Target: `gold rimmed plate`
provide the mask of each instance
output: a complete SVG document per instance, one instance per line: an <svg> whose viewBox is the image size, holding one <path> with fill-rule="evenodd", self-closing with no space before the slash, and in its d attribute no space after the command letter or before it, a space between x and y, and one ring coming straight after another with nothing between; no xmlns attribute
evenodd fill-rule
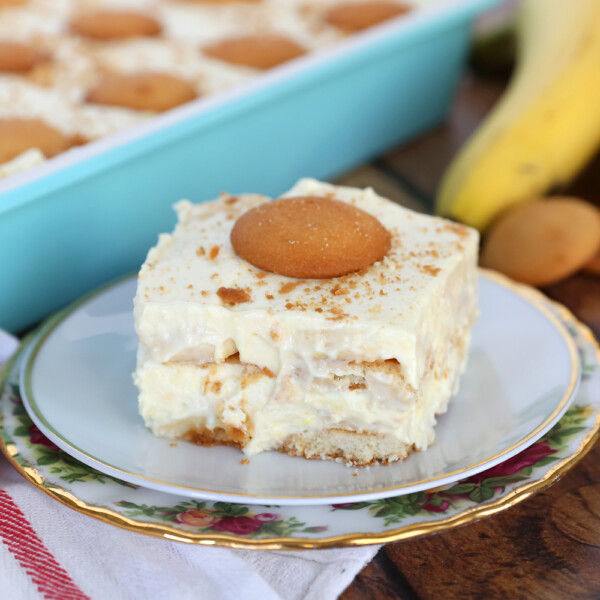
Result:
<svg viewBox="0 0 600 600"><path fill-rule="evenodd" d="M569 408L559 421L538 440L516 455L486 470L446 485L390 498L316 506L265 506L200 500L164 493L133 485L110 476L74 459L46 438L30 419L22 403L19 387L24 355L30 346L24 345L20 355L5 368L1 385L0 412L2 435L0 446L12 464L33 484L63 503L83 513L130 530L182 542L245 548L280 549L298 549L364 545L389 542L441 531L485 517L512 506L548 485L562 475L591 448L597 439L600 425L600 350L589 330L580 324L563 308L544 300L538 292L519 288L531 301L540 302L560 320L574 344L582 366L581 383Z"/></svg>
<svg viewBox="0 0 600 600"><path fill-rule="evenodd" d="M524 450L551 428L565 412L579 383L580 366L574 343L566 328L541 299L531 296L497 278L482 274L480 281L480 317L474 329L469 361L458 395L451 400L449 411L440 417L436 430L436 444L425 452L415 453L402 463L354 470L330 461L309 461L272 452L252 457L249 464L237 449L226 447L202 447L156 438L145 427L137 412L136 391L131 380L137 345L131 310L136 279L126 278L92 295L47 322L25 352L20 384L23 402L35 424L56 446L85 464L105 474L139 486L200 500L305 506L313 504L352 503L417 493L435 486L447 485L486 470Z"/></svg>

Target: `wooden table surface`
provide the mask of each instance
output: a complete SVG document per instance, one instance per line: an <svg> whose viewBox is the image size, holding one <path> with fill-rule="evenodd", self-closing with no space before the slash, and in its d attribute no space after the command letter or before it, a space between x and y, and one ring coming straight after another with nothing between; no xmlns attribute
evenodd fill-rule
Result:
<svg viewBox="0 0 600 600"><path fill-rule="evenodd" d="M341 600L487 599L600 599L600 442L583 459L560 480L531 498L499 514L463 527L434 535L385 545L341 596ZM455 102L446 123L411 143L340 179L341 183L362 186L370 185L382 194L412 208L431 212L435 191L442 174L456 150L481 120L502 92L503 82L487 80L467 74L459 88ZM542 291L568 307L600 337L600 277L579 274ZM600 204L600 155L567 191Z"/></svg>

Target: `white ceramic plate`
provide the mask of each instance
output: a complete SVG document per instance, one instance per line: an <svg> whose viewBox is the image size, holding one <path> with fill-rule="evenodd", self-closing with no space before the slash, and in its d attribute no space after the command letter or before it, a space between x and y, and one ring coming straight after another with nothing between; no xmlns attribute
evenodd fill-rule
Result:
<svg viewBox="0 0 600 600"><path fill-rule="evenodd" d="M560 317L576 344L582 367L581 383L571 405L561 419L536 442L516 455L485 471L451 484L415 493L375 500L319 506L267 506L205 501L161 492L129 484L100 472L72 458L43 436L33 425L23 406L18 386L26 344L14 362L5 369L0 384L0 448L14 467L34 486L75 510L128 530L186 543L227 546L238 548L287 549L326 548L391 542L443 531L495 514L522 501L564 475L598 440L600 423L600 349L591 332L581 324L563 307L543 299L538 291L529 289L525 292L535 301L541 301Z"/></svg>
<svg viewBox="0 0 600 600"><path fill-rule="evenodd" d="M561 417L578 387L580 367L574 343L562 324L543 303L494 277L484 274L480 278L480 317L474 329L470 359L458 395L451 401L449 411L438 420L436 445L425 452L412 454L405 462L356 470L330 461L309 461L272 452L252 457L249 464L241 464L242 452L230 447L205 448L156 438L146 430L137 412L136 390L131 380L137 343L133 327L132 304L136 280L130 277L94 294L47 322L28 349L20 385L24 404L37 426L58 446L87 465L119 479L153 489L194 498L264 504L323 504L361 501L411 493L457 481L498 464L535 442Z"/></svg>

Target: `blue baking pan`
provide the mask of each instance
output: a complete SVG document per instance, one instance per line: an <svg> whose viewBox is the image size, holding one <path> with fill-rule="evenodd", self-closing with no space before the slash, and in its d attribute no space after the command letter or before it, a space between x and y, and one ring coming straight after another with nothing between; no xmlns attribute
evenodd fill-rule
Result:
<svg viewBox="0 0 600 600"><path fill-rule="evenodd" d="M183 197L198 203L215 197L219 192L256 192L277 196L304 175L328 180L439 123L447 113L464 61L474 18L496 0L440 0L426 3L404 17L356 35L332 49L301 58L259 76L235 90L199 100L152 119L142 125L59 156L38 167L0 182L0 328L20 332L89 290L125 272L138 269L160 232L172 230L175 220L171 205Z"/></svg>

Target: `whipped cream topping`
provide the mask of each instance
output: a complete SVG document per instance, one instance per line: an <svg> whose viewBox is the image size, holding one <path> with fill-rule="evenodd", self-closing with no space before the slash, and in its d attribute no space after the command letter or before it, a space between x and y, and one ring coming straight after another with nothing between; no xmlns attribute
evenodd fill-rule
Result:
<svg viewBox="0 0 600 600"><path fill-rule="evenodd" d="M238 351L241 361L269 369L274 374L307 367L316 377L324 367L329 373L331 361L362 363L393 359L401 364L405 381L416 389L426 367L426 353L435 343L440 318L448 318L441 309L455 302L454 295L464 295L468 302L452 318L457 328L470 325L476 283L472 276L455 287L447 283L465 263L472 270L476 261L478 238L476 231L444 220L414 213L378 196L374 191L339 187L304 179L283 196L328 195L355 205L379 219L392 235L392 248L385 258L362 272L327 280L300 280L261 271L235 255L228 238L235 219L245 211L269 199L259 195L223 196L217 201L194 205L185 200L176 205L179 222L173 234L162 234L156 247L151 250L140 272L134 311L138 335L148 357L155 362L217 362ZM248 300L228 305L221 290L242 290Z"/></svg>

